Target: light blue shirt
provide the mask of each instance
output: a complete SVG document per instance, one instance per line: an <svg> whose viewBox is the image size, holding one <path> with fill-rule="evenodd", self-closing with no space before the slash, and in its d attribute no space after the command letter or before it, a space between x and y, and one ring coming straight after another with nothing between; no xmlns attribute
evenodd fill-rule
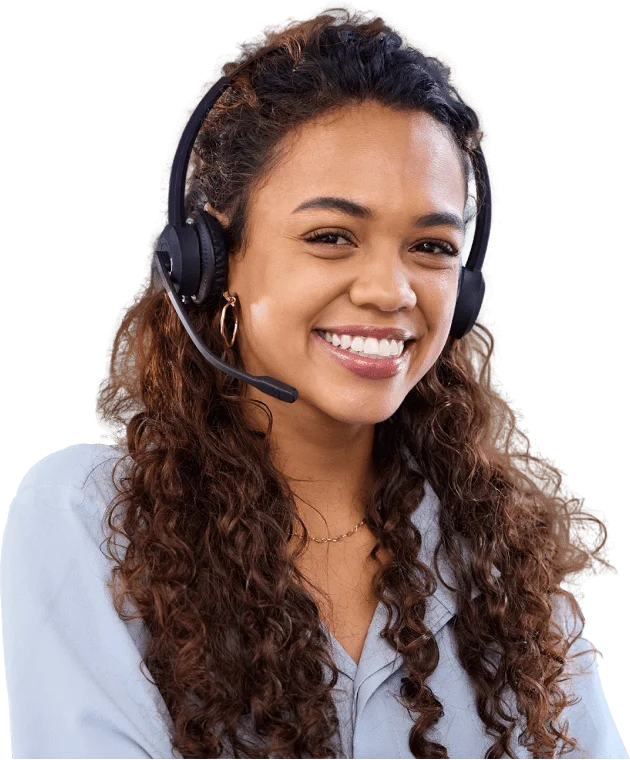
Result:
<svg viewBox="0 0 630 760"><path fill-rule="evenodd" d="M173 753L170 737L172 722L159 691L140 670L148 636L142 620L123 622L115 611L106 586L112 561L106 556L101 518L115 492L110 479L112 466L122 451L106 444L76 444L41 459L26 473L10 506L3 537L0 569L2 626L13 758L182 758L179 752ZM340 674L334 695L341 726L339 756L362 758L412 758L407 738L414 721L395 698L405 673L401 657L379 634L386 621L386 608L380 602L372 619L358 666L325 627ZM454 595L438 580L437 592L428 599L425 621L439 642L440 662L427 682L444 706L444 715L428 735L446 746L450 758L483 758L492 741L477 713L472 683L457 659L451 622L456 612ZM594 656L578 657L569 683L581 699L562 713L580 746L565 757L628 758L603 692ZM433 553L438 537L439 499L427 482L424 497L413 517L424 538L420 558L434 569ZM517 741L518 730L511 746L515 757L531 757ZM580 637L571 652L589 648L590 642ZM454 581L448 567L439 566L448 584ZM123 537L116 537L117 545L124 547Z"/></svg>

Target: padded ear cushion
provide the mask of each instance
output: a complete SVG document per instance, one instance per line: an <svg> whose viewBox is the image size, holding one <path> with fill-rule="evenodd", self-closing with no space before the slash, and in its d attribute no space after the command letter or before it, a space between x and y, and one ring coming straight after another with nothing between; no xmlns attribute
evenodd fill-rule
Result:
<svg viewBox="0 0 630 760"><path fill-rule="evenodd" d="M214 216L202 209L194 218L196 228L198 233L201 264L201 273L199 287L195 303L206 303L212 311L219 304L221 296L227 286L227 258L225 238L222 226Z"/></svg>

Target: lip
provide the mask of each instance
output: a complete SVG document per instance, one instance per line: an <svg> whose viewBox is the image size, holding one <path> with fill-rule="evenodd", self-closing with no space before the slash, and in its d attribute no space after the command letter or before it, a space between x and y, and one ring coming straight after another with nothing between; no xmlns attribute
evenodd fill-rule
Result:
<svg viewBox="0 0 630 760"><path fill-rule="evenodd" d="M393 377L409 364L411 349L411 342L406 344L402 354L398 357L375 359L353 353L347 349L343 349L334 346L314 330L311 334L317 345L321 345L323 349L327 351L330 356L347 369L359 376L371 379L383 379Z"/></svg>
<svg viewBox="0 0 630 760"><path fill-rule="evenodd" d="M415 335L411 332L402 328L390 327L379 327L371 325L336 325L338 326L316 327L315 329L340 335L345 334L355 336L373 337L377 339L393 339L407 341L415 338Z"/></svg>

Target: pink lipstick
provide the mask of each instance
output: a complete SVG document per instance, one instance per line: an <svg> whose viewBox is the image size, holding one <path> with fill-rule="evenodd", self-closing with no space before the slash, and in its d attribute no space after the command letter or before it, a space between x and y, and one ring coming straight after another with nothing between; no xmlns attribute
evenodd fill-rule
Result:
<svg viewBox="0 0 630 760"><path fill-rule="evenodd" d="M316 343L332 358L355 374L365 378L374 379L383 379L393 377L407 366L410 358L410 347L414 340L406 342L402 353L399 357L379 358L373 358L356 353L349 350L334 346L318 333L313 330L312 335Z"/></svg>

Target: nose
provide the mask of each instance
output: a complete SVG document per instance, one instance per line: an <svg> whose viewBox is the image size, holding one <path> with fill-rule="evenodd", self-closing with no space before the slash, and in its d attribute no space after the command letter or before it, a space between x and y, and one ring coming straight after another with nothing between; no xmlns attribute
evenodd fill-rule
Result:
<svg viewBox="0 0 630 760"><path fill-rule="evenodd" d="M417 301L417 296L411 285L411 278L408 270L397 256L380 251L373 256L367 257L359 266L359 270L350 288L350 298L355 305L364 307L371 306L382 311L396 311L415 308Z"/></svg>

